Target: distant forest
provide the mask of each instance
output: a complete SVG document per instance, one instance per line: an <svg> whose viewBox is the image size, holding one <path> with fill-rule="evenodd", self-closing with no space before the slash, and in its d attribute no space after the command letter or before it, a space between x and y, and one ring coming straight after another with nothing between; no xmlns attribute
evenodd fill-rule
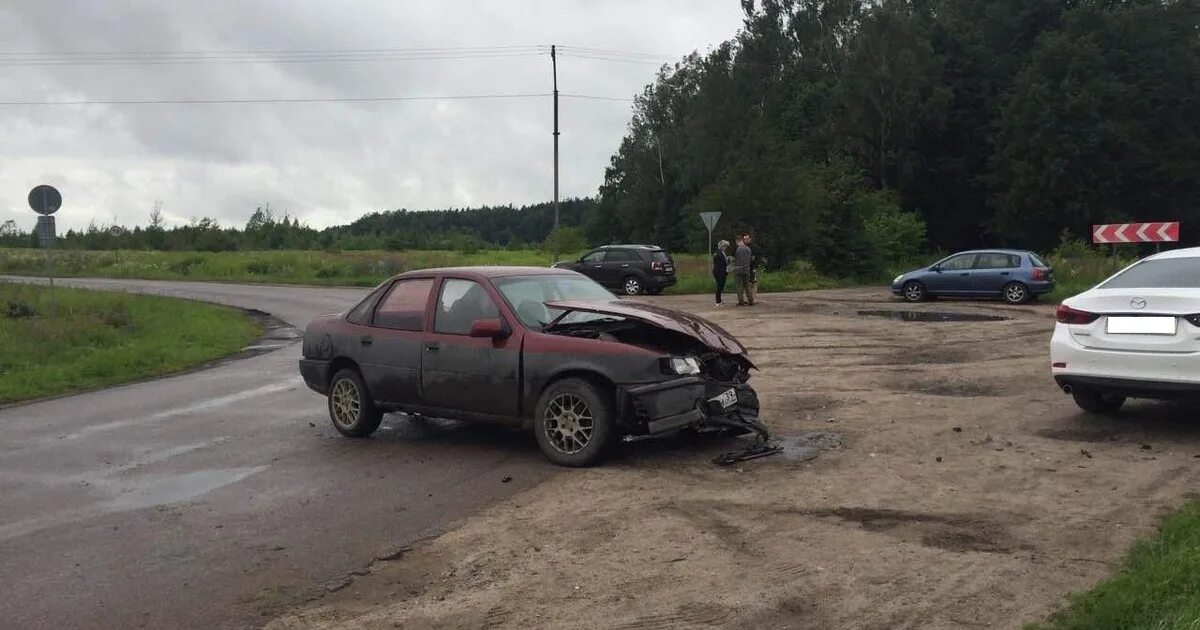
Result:
<svg viewBox="0 0 1200 630"><path fill-rule="evenodd" d="M418 211L397 210L367 214L347 225L316 229L285 215L277 216L268 208L257 208L243 227L227 227L210 218L199 218L184 226L165 227L160 213L151 213L149 226L129 228L111 225L91 225L83 230L71 230L60 236L60 247L88 249L137 249L214 251L296 249L376 250L439 249L466 251L494 248L523 249L536 246L548 247L553 225L553 203L541 203L522 207L502 206L461 209ZM566 199L560 203L561 246L564 250L584 248L587 244L583 229L595 207L594 199ZM36 247L36 237L10 223L0 226L0 247Z"/></svg>
<svg viewBox="0 0 1200 630"><path fill-rule="evenodd" d="M892 263L935 250L1006 245L1047 251L1067 237L1088 237L1092 223L1131 220L1182 220L1185 244L1200 242L1200 0L742 0L744 25L733 39L664 68L636 99L632 119L595 198L563 202L561 241L580 246L618 241L651 242L677 250L703 250L704 232L696 212L722 211L721 236L749 229L772 267L803 258L832 275L872 275ZM243 229L225 228L205 218L177 228L97 228L66 235L67 246L191 249L323 248L362 249L521 247L547 241L551 226L550 203L529 206L370 214L346 226L317 230L259 210ZM28 245L31 236L0 228L0 244Z"/></svg>

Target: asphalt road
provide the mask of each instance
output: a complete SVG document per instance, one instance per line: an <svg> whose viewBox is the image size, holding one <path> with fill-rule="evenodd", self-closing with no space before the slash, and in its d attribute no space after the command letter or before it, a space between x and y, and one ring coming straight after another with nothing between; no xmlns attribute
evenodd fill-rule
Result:
<svg viewBox="0 0 1200 630"><path fill-rule="evenodd" d="M285 607L337 590L352 574L492 502L527 488L554 473L528 435L484 427L423 423L391 415L372 440L343 439L328 422L323 398L307 389L297 373L298 342L278 350L193 373L0 410L0 626L7 628L234 628L258 626ZM171 282L79 279L61 283L92 288L121 289L199 299L265 311L301 328L315 315L340 310L366 293L362 290Z"/></svg>

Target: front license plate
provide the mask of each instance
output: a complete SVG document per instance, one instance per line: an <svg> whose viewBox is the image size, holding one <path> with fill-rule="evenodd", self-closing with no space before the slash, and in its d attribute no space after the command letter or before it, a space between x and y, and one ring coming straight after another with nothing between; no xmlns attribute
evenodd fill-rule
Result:
<svg viewBox="0 0 1200 630"><path fill-rule="evenodd" d="M710 399L711 401L719 403L723 409L727 409L737 404L738 400L736 390L734 389L729 389L721 394Z"/></svg>
<svg viewBox="0 0 1200 630"><path fill-rule="evenodd" d="M1110 334L1133 334L1156 335L1175 335L1177 330L1177 319L1173 317L1108 317L1106 327L1106 331Z"/></svg>

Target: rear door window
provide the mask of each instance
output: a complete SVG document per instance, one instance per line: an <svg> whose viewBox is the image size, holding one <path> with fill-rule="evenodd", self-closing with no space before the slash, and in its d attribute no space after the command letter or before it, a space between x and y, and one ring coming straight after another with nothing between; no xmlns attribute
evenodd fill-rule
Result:
<svg viewBox="0 0 1200 630"><path fill-rule="evenodd" d="M628 250L608 250L605 257L604 262L609 263L626 263L639 261L639 258L636 253Z"/></svg>
<svg viewBox="0 0 1200 630"><path fill-rule="evenodd" d="M978 255L975 265L975 269L997 269L1014 268L1019 266L1019 258L1014 255L999 253L985 253Z"/></svg>
<svg viewBox="0 0 1200 630"><path fill-rule="evenodd" d="M963 271L972 269L976 258L976 254L967 254L953 257L945 261L941 265L941 269L945 271Z"/></svg>
<svg viewBox="0 0 1200 630"><path fill-rule="evenodd" d="M1132 266L1099 287L1103 289L1109 289L1200 288L1200 257L1149 260Z"/></svg>
<svg viewBox="0 0 1200 630"><path fill-rule="evenodd" d="M433 283L432 279L398 280L381 302L374 316L373 325L386 328L409 331L422 331L424 327L424 315Z"/></svg>

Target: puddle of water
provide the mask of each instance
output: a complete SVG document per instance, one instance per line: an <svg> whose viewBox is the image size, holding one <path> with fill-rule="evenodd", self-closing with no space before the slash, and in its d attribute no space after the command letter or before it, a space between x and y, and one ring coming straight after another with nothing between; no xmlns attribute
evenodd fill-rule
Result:
<svg viewBox="0 0 1200 630"><path fill-rule="evenodd" d="M913 322L981 322L1004 321L1011 319L1003 316L968 313L963 313L928 311L900 310L858 310L857 315L865 317L882 318L890 319L894 321Z"/></svg>
<svg viewBox="0 0 1200 630"><path fill-rule="evenodd" d="M801 462L815 459L822 451L838 448L842 442L842 435L836 432L824 431L809 431L797 434L778 437L776 443L783 449L779 456L783 459L794 462Z"/></svg>
<svg viewBox="0 0 1200 630"><path fill-rule="evenodd" d="M263 470L266 466L217 470L202 470L176 475L157 477L126 488L122 494L104 505L105 511L122 511L175 503L201 496L219 488L235 483Z"/></svg>

